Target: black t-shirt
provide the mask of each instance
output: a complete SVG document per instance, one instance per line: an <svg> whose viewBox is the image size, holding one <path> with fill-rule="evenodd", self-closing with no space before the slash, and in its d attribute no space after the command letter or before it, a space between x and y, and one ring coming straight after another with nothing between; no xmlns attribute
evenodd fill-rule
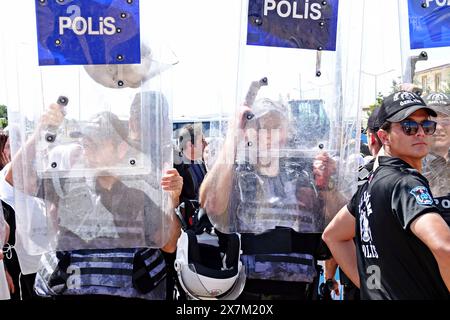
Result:
<svg viewBox="0 0 450 320"><path fill-rule="evenodd" d="M427 181L424 177L405 162L397 158L385 157L379 157L379 166L364 185L360 187L347 207L355 217L356 221L355 240L362 299L449 299L448 291L441 277L437 263L432 253L425 244L412 233L410 226L413 221L421 215L433 212L439 212L429 191L429 186Z"/></svg>

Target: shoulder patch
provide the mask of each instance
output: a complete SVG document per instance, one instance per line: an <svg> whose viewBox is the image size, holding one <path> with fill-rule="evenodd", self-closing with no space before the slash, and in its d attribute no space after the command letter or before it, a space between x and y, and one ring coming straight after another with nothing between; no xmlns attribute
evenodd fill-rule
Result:
<svg viewBox="0 0 450 320"><path fill-rule="evenodd" d="M428 190L425 186L415 186L410 192L415 198L417 203L420 205L428 206L433 204L433 199L430 194Z"/></svg>

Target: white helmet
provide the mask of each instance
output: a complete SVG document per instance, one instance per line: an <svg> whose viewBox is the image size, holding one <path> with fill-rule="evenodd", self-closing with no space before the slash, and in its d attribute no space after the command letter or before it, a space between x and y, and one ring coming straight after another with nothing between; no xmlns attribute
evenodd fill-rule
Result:
<svg viewBox="0 0 450 320"><path fill-rule="evenodd" d="M244 287L246 278L245 269L240 260L241 248L241 244L240 235L236 233L230 234L215 233L213 229L212 233L205 232L197 236L193 230L183 231L178 240L176 258L174 265L177 272L179 281L183 289L190 298L204 300L210 299L233 300L237 298L241 293Z"/></svg>

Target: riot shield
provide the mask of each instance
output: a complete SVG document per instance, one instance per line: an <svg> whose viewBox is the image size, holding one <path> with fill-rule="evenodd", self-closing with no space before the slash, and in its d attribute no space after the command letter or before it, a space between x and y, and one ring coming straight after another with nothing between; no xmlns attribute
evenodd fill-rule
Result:
<svg viewBox="0 0 450 320"><path fill-rule="evenodd" d="M423 173L429 182L432 193L436 203L441 209L445 216L450 217L450 162L449 158L450 138L450 89L449 85L450 75L450 7L446 1L406 1L399 1L400 26L402 43L402 58L404 74L404 82L413 83L413 89L421 93L426 103L437 112L438 116L434 119L437 123L436 131L429 141L430 151L423 163Z"/></svg>
<svg viewBox="0 0 450 320"><path fill-rule="evenodd" d="M6 69L13 81L7 85L12 126L20 127L20 135L12 141L14 186L22 195L16 197L16 213L22 223L17 225L26 250L35 255L50 249L65 250L90 248L161 247L167 242L168 197L159 187L163 172L172 162L170 123L171 113L170 68L177 60L152 32L157 29L152 23L155 2L125 1L37 1L33 5L22 9L16 4L14 9L29 17L14 34L7 37L7 45L3 48L6 61L15 67ZM53 121L56 114L60 121Z"/></svg>
<svg viewBox="0 0 450 320"><path fill-rule="evenodd" d="M269 1L252 0L243 2L242 15L241 45L239 54L237 106L228 122L228 130L221 153L208 174L216 182L205 188L202 201L215 227L224 232L260 232L278 227L289 227L299 232L312 233L321 232L330 220L345 203L356 189L357 158L359 153L359 116L358 99L359 65L361 48L363 3L346 1Z"/></svg>

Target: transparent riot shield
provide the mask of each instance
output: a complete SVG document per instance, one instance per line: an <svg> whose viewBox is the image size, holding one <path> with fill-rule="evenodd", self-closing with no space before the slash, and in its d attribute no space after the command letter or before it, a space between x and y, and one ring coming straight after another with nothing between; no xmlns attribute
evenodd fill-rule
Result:
<svg viewBox="0 0 450 320"><path fill-rule="evenodd" d="M269 1L249 0L242 3L242 24L238 72L238 107L233 111L228 123L228 129L221 152L209 173L209 185L204 191L202 202L215 226L223 232L260 232L278 227L289 227L299 232L310 233L321 232L329 221L346 202L355 190L359 151L359 122L358 89L362 31L362 18L363 2L343 1Z"/></svg>
<svg viewBox="0 0 450 320"><path fill-rule="evenodd" d="M12 141L12 150L15 155L12 166L16 196L16 214L21 222L17 227L18 232L23 234L24 248L34 255L50 249L66 250L87 248L160 247L166 243L168 227L165 216L169 213L167 196L160 188L161 177L172 162L172 150L170 126L171 117L170 68L176 61L176 56L164 45L161 36L151 33L158 28L153 1L81 1L35 1L23 9L18 5L11 9L23 13L27 18L15 32L7 37L7 46L3 47L7 63L14 67L7 67L8 75L12 80L7 86L11 124L20 128L20 135Z"/></svg>
<svg viewBox="0 0 450 320"><path fill-rule="evenodd" d="M450 216L450 162L449 158L450 138L450 4L446 1L408 1L399 1L400 26L402 43L402 55L404 82L413 83L412 89L421 93L426 103L436 110L438 117L433 119L437 122L436 132L430 139L430 151L423 164L423 172L429 182L431 190L436 202L446 216Z"/></svg>

